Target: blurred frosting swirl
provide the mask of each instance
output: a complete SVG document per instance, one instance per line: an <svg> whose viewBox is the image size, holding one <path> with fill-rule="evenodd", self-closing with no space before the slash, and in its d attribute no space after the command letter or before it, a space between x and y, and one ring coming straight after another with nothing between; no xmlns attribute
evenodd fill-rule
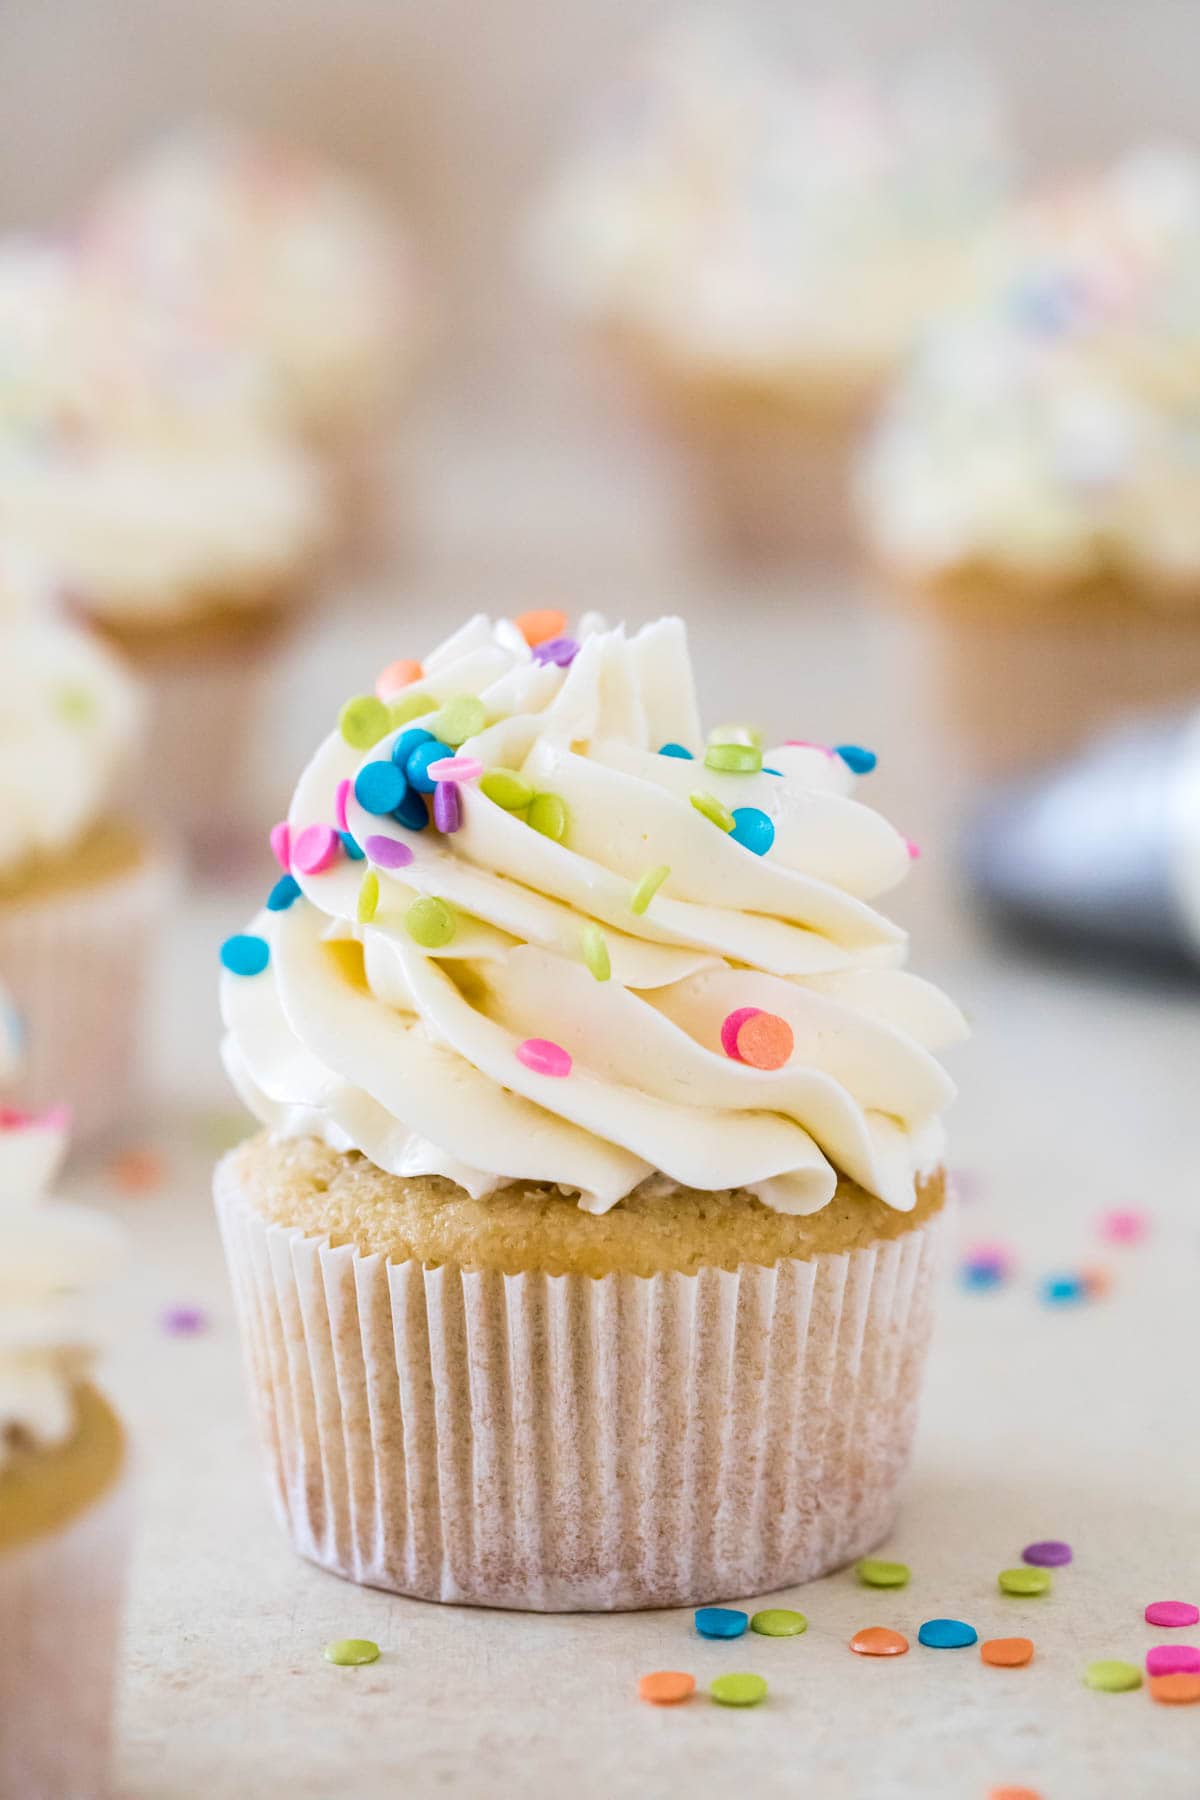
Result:
<svg viewBox="0 0 1200 1800"><path fill-rule="evenodd" d="M852 794L854 779L841 757L803 744L768 750L761 773L708 768L682 621L666 618L630 636L587 619L559 661L530 647L513 624L477 617L425 659L417 693L401 693L406 717L363 750L335 730L302 775L288 816L293 876L252 926L252 960L222 977L226 1068L252 1111L280 1135L315 1134L398 1175L443 1174L477 1196L515 1178L556 1185L603 1212L653 1174L700 1190L745 1189L781 1211L812 1212L833 1198L839 1170L899 1210L915 1204L915 1178L941 1160L940 1116L954 1090L931 1052L962 1035L961 1015L937 990L902 970L905 935L869 904L907 872L907 842ZM364 767L389 763L396 738L425 724L436 733L444 705L478 695L483 717L455 753L483 764L484 777L457 782L460 828L408 830L393 817L366 812L354 794ZM795 1047L782 1067L749 1066L722 1049L722 1022L745 1006L787 1021ZM727 808L753 808L773 823L774 843L761 855L726 834L690 800L698 789ZM555 836L489 796L488 771L514 771L530 792L554 797ZM336 823L341 793L349 832L368 860L355 861L342 849L317 873L300 835ZM445 903L454 934L433 948L413 939L405 919L420 896ZM568 1052L571 1072L563 1079L517 1055L533 1039ZM643 911L630 900L648 868L669 871ZM586 951L586 933L601 936L611 975L594 974Z"/></svg>

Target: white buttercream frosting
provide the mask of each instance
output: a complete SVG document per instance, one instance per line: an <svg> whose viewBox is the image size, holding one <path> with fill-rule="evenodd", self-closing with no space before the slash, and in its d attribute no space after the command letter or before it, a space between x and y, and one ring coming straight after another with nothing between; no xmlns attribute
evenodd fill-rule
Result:
<svg viewBox="0 0 1200 1800"><path fill-rule="evenodd" d="M521 774L535 792L559 797L568 821L560 842L540 833L469 779L459 782L460 830L410 829L361 807L354 790L363 765L389 760L395 729L364 752L333 731L300 779L288 817L292 845L306 827L335 822L339 789L350 783L345 821L368 861L339 856L321 873L292 872L302 891L290 906L262 912L251 930L270 947L264 972L222 976L226 1068L252 1111L277 1134L315 1134L398 1175L443 1174L478 1196L513 1178L557 1185L602 1212L655 1172L698 1190L746 1189L781 1211L812 1212L833 1198L839 1171L902 1211L915 1204L915 1178L941 1158L940 1116L953 1090L932 1052L962 1034L960 1014L935 988L903 971L905 934L869 904L908 871L907 841L853 795L854 778L841 758L800 744L767 750L762 773L725 773L706 766L683 623L668 618L631 635L590 622L569 668L540 663L513 625L478 617L426 659L419 691L433 708L463 694L481 698L487 723L458 753ZM768 1070L731 1058L721 1046L722 1022L745 1006L788 1023L795 1045L784 1066ZM729 836L690 802L693 792L767 815L774 842L761 857ZM404 915L421 895L447 902L458 922L452 940L433 950L413 941ZM516 1052L529 1039L549 1039L573 1059L565 1079L528 1067ZM597 980L584 957L584 927L604 937L612 976ZM644 912L630 905L639 878L660 864L670 871ZM379 910L360 923L359 894L365 873L379 879ZM412 849L408 866L389 869L388 843ZM658 753L667 742L691 749L696 760Z"/></svg>
<svg viewBox="0 0 1200 1800"><path fill-rule="evenodd" d="M1009 160L995 101L978 69L958 61L913 62L887 78L854 73L825 78L748 37L730 21L708 19L669 31L650 46L623 86L610 95L581 154L562 176L537 227L537 253L552 285L584 315L643 335L684 368L781 380L835 363L865 375L888 369L964 269L964 240L992 213L1009 182Z"/></svg>
<svg viewBox="0 0 1200 1800"><path fill-rule="evenodd" d="M1098 180L1073 185L1018 211L980 250L974 297L932 327L896 391L863 462L861 489L866 527L884 558L926 578L977 564L1053 582L1116 572L1140 576L1164 602L1194 593L1200 570L1200 158L1188 150L1162 149L1131 153Z"/></svg>

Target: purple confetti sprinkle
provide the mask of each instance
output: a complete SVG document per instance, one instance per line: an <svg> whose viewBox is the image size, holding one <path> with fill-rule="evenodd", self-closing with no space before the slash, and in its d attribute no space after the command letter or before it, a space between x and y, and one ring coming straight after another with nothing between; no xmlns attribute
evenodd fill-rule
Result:
<svg viewBox="0 0 1200 1800"><path fill-rule="evenodd" d="M380 867L387 869L407 867L413 860L413 850L407 845L384 835L371 835L366 838L364 846L368 858Z"/></svg>
<svg viewBox="0 0 1200 1800"><path fill-rule="evenodd" d="M1071 1563L1073 1556L1072 1548L1067 1542L1055 1540L1046 1540L1028 1544L1022 1552L1022 1561L1028 1565L1039 1567L1060 1567Z"/></svg>
<svg viewBox="0 0 1200 1800"><path fill-rule="evenodd" d="M433 815L436 828L443 833L449 834L458 831L461 825L461 803L459 787L454 781L439 781L435 788L433 806Z"/></svg>
<svg viewBox="0 0 1200 1800"><path fill-rule="evenodd" d="M541 664L553 664L562 668L568 667L577 655L580 647L578 641L569 636L559 636L540 643L533 650L533 658Z"/></svg>
<svg viewBox="0 0 1200 1800"><path fill-rule="evenodd" d="M175 1306L165 1311L162 1322L164 1330L171 1335L187 1336L199 1334L208 1328L208 1316L201 1308L193 1306Z"/></svg>

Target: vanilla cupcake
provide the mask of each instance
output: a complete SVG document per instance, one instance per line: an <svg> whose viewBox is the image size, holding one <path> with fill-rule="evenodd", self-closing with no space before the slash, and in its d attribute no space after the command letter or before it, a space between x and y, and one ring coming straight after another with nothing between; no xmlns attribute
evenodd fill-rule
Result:
<svg viewBox="0 0 1200 1800"><path fill-rule="evenodd" d="M1200 694L1200 202L1200 157L1177 149L1130 154L1101 179L1073 186L1019 212L985 247L975 300L931 328L867 452L861 476L862 514L873 552L894 592L919 599L932 625L933 666L947 722L983 768L1005 767L1058 753L1118 713Z"/></svg>
<svg viewBox="0 0 1200 1800"><path fill-rule="evenodd" d="M863 1552L889 1531L914 1424L944 1204L942 1113L953 1091L932 1051L961 1035L960 1015L937 991L902 969L905 935L868 902L908 872L907 841L852 795L855 777L839 755L795 743L764 752L750 730L703 738L682 622L550 637L476 618L431 655L396 699L352 698L302 777L273 845L289 866L251 927L222 947L226 1068L263 1130L219 1166L217 1200L275 1498L299 1551L343 1576L427 1598L553 1610L660 1606L760 1592L815 1577Z"/></svg>
<svg viewBox="0 0 1200 1800"><path fill-rule="evenodd" d="M888 376L964 273L966 240L993 211L1008 182L1009 164L995 102L977 70L954 63L914 62L885 79L858 74L823 78L710 18L660 37L604 109L588 146L552 195L539 229L539 255L549 280L575 313L611 342L654 407L689 446L697 503L726 542L753 553L833 544L845 534L848 448Z"/></svg>
<svg viewBox="0 0 1200 1800"><path fill-rule="evenodd" d="M134 684L109 652L78 628L24 611L0 598L0 968L23 1024L25 1063L15 1091L20 1105L39 1108L60 1100L69 1104L80 1137L120 1124L134 1102L138 1075L138 1029L156 937L171 891L170 863L159 847L122 810L140 742L141 709Z"/></svg>
<svg viewBox="0 0 1200 1800"><path fill-rule="evenodd" d="M74 1297L107 1278L118 1259L116 1230L99 1215L42 1198L64 1147L61 1121L0 1112L0 1634L9 1651L0 1664L0 1793L24 1800L100 1800L107 1793L120 1625L131 1517L127 1446L120 1421L90 1380L92 1332Z"/></svg>

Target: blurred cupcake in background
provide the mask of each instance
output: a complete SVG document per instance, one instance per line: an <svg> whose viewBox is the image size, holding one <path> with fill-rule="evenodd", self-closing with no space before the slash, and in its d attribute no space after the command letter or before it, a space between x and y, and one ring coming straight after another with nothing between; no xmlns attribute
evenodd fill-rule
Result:
<svg viewBox="0 0 1200 1800"><path fill-rule="evenodd" d="M178 129L112 177L85 218L79 249L84 280L120 306L142 314L167 341L214 346L259 370L269 420L328 460L349 531L366 524L382 431L393 422L415 358L416 310L412 264L406 239L385 205L346 175L300 152L221 122Z"/></svg>
<svg viewBox="0 0 1200 1800"><path fill-rule="evenodd" d="M12 1096L22 1108L41 1109L60 1101L69 1105L79 1136L93 1135L121 1122L132 1106L136 1089L138 1030L156 932L170 896L171 861L131 815L137 791L132 783L143 715L134 682L109 652L79 628L40 614L17 597L12 577L0 589L0 973L12 993L13 1019L20 1018L24 1062Z"/></svg>
<svg viewBox="0 0 1200 1800"><path fill-rule="evenodd" d="M115 1228L103 1216L43 1198L65 1147L60 1117L31 1117L0 1111L0 1634L9 1651L0 1664L0 1793L36 1800L97 1799L108 1791L118 1644L131 1524L129 1459L122 1423L90 1380L92 1333L78 1298L111 1276L121 1245Z"/></svg>
<svg viewBox="0 0 1200 1800"><path fill-rule="evenodd" d="M964 246L1006 192L1011 167L996 103L978 69L949 60L915 61L886 79L858 73L828 79L745 38L731 21L704 18L659 38L603 108L591 140L555 188L537 225L536 252L551 286L613 349L657 414L689 449L697 504L723 547L758 555L837 545L846 536L847 450L879 391L930 312L943 304L964 273Z"/></svg>
<svg viewBox="0 0 1200 1800"><path fill-rule="evenodd" d="M1129 709L1200 696L1200 157L1185 149L1152 149L1128 155L1102 177L1041 199L1004 224L980 253L978 292L929 330L864 457L860 502L871 549L894 593L921 601L932 624L933 669L946 722L984 770L1031 763L1069 747L1094 727Z"/></svg>

